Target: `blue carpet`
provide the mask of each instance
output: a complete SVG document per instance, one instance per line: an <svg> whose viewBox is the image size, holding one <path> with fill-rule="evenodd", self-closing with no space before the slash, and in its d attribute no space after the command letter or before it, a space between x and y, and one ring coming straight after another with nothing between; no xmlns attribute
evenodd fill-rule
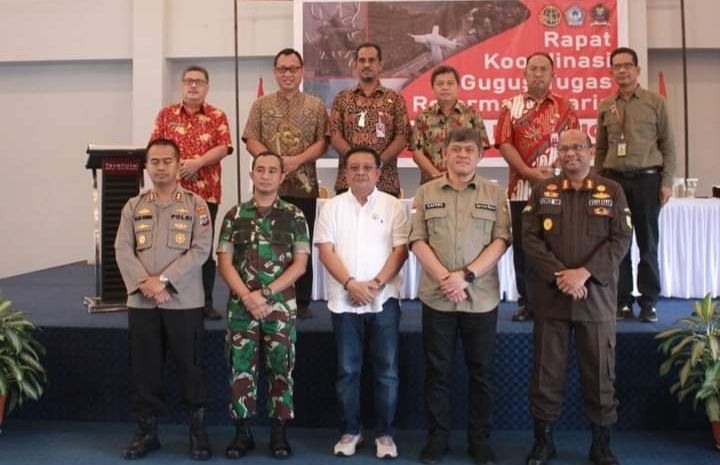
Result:
<svg viewBox="0 0 720 465"><path fill-rule="evenodd" d="M42 465L46 464L91 465L129 464L119 456L132 434L133 425L121 423L98 423L27 421L11 420L6 424L0 439L0 463L4 465ZM613 435L613 448L622 465L717 465L720 461L720 451L713 450L709 431L664 433L621 432ZM283 462L289 465L310 464L314 465L329 464L353 465L378 463L374 456L374 447L370 440L354 457L341 459L330 456L332 444L338 438L333 430L291 429L289 435L295 454L291 459ZM162 448L138 463L149 464L198 464L187 457L187 431L184 426L162 424L160 431ZM498 465L523 463L532 440L531 432L495 432L491 440L498 457ZM556 433L558 456L550 463L554 465L587 464L587 450L589 446L589 431L561 432ZM415 464L424 440L424 433L420 431L401 431L396 438L401 456L393 464ZM239 463L280 464L267 455L267 428L254 428L258 448ZM210 461L229 463L224 457L224 449L233 434L229 427L211 427L209 431L216 456ZM463 433L454 433L451 439L451 450L442 463L448 465L473 463L465 453L466 445Z"/></svg>
<svg viewBox="0 0 720 465"><path fill-rule="evenodd" d="M123 422L131 420L128 391L127 313L88 314L82 304L83 297L94 293L93 267L77 263L0 280L0 290L43 329L37 337L48 349L45 359L49 380L45 394L39 402L29 402L15 417L26 421L45 420L74 422L89 421ZM688 402L679 405L669 392L670 378L659 378L657 371L661 361L653 335L690 311L691 303L685 300L663 299L658 304L659 322L654 325L632 321L618 323L616 392L620 403L618 429L625 431L667 430L703 430L707 424L702 411L693 412ZM296 428L333 428L338 418L334 385L335 353L329 314L324 302L314 302L312 306L315 318L299 321L297 360L295 375ZM502 303L500 307L496 364L498 389L494 413L495 427L501 430L527 430L532 427L527 405L528 378L532 355L532 323L510 322L515 303ZM424 428L422 385L424 372L419 301L404 301L400 340L401 352L398 428L410 430ZM227 423L227 365L224 358L224 321L208 322L207 352L210 405L209 422L215 426ZM463 364L462 349L459 345L451 374L452 429L463 430L467 423L467 374ZM557 425L561 428L576 431L586 427L577 371L571 356L564 412ZM185 414L180 405L173 367L167 372L168 410L163 419L171 423L182 423ZM371 380L367 372L363 378L363 417L366 425L373 423ZM221 308L227 298L227 288L219 279L215 291L215 301ZM264 411L264 390L260 395L260 419Z"/></svg>
<svg viewBox="0 0 720 465"><path fill-rule="evenodd" d="M124 312L116 313L88 314L82 303L84 297L94 295L94 267L83 263L75 263L0 280L0 292L12 301L17 308L25 310L28 316L40 326L47 327L120 328L127 328L127 317ZM623 322L618 325L618 332L643 333L655 333L664 329L679 318L687 315L692 310L691 301L680 299L662 299L658 304L658 323L641 323L638 319ZM329 332L331 327L330 318L324 301L318 301L311 304L315 318L299 321L299 330L311 332ZM510 320L516 304L512 302L502 302L500 306L500 313L498 323L498 333L532 333L532 325L528 323L515 323ZM406 300L402 302L403 316L401 323L401 332L421 332L420 302L416 300ZM224 309L228 299L228 290L223 281L218 279L215 286L214 299L217 309ZM206 321L207 329L225 329L225 321Z"/></svg>

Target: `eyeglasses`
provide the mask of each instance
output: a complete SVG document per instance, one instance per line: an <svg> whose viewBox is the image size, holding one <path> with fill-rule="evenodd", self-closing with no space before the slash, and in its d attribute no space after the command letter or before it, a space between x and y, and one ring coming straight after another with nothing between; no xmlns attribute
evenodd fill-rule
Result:
<svg viewBox="0 0 720 465"><path fill-rule="evenodd" d="M621 63L613 64L612 66L612 70L616 71L623 70L627 70L631 69L635 67L635 64L631 62L627 62L629 63Z"/></svg>
<svg viewBox="0 0 720 465"><path fill-rule="evenodd" d="M182 83L187 86L190 87L194 85L199 86L204 86L208 84L208 81L204 80L205 79L200 79L184 78L183 80L182 78Z"/></svg>
<svg viewBox="0 0 720 465"><path fill-rule="evenodd" d="M567 153L572 150L573 152L577 152L581 151L586 150L590 147L589 146L585 144L571 144L569 145L559 145L557 148L559 153Z"/></svg>
<svg viewBox="0 0 720 465"><path fill-rule="evenodd" d="M289 72L289 73L294 74L298 73L302 68L301 66L280 66L275 68L275 71L279 74L285 74Z"/></svg>

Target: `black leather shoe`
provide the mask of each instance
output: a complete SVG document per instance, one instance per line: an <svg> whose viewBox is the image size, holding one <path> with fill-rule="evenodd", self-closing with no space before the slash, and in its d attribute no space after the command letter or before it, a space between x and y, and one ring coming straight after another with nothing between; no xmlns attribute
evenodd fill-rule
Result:
<svg viewBox="0 0 720 465"><path fill-rule="evenodd" d="M610 428L606 426L602 426L592 425L592 442L589 454L589 460L596 465L618 465L618 461L610 448Z"/></svg>
<svg viewBox="0 0 720 465"><path fill-rule="evenodd" d="M271 423L270 442L269 446L270 448L271 456L276 459L288 459L292 454L292 450L287 438L287 421L279 419L272 419Z"/></svg>
<svg viewBox="0 0 720 465"><path fill-rule="evenodd" d="M190 434L190 455L193 460L209 460L212 456L212 452L208 436L205 427L205 420L206 408L196 408L191 411Z"/></svg>
<svg viewBox="0 0 720 465"><path fill-rule="evenodd" d="M313 317L312 313L310 309L307 305L302 305L302 304L298 306L297 313L297 318L300 319L310 319Z"/></svg>
<svg viewBox="0 0 720 465"><path fill-rule="evenodd" d="M123 457L130 460L139 459L151 452L161 447L158 437L157 428L157 417L153 415L144 415L137 418L137 429L133 438L129 446L123 451Z"/></svg>
<svg viewBox="0 0 720 465"><path fill-rule="evenodd" d="M489 443L485 440L481 441L477 441L469 447L468 453L473 459L476 464L481 465L487 465L495 463L496 459L496 455Z"/></svg>
<svg viewBox="0 0 720 465"><path fill-rule="evenodd" d="M211 305L213 304L207 304L203 309L203 315L205 319L214 320L220 320L222 319L222 315Z"/></svg>
<svg viewBox="0 0 720 465"><path fill-rule="evenodd" d="M239 459L245 456L250 451L255 449L254 437L245 420L236 420L235 424L236 432L235 436L226 449L226 457L230 459Z"/></svg>
<svg viewBox="0 0 720 465"><path fill-rule="evenodd" d="M430 435L426 443L421 452L420 457L421 462L431 465L439 462L442 458L449 450L449 448L446 437L441 437L438 435Z"/></svg>
<svg viewBox="0 0 720 465"><path fill-rule="evenodd" d="M658 321L657 313L655 308L651 306L642 306L639 313L639 317L640 321L645 322L650 322L650 323Z"/></svg>
<svg viewBox="0 0 720 465"><path fill-rule="evenodd" d="M533 311L525 304L523 304L518 306L518 307L512 316L512 321L519 322L525 321L533 319Z"/></svg>
<svg viewBox="0 0 720 465"><path fill-rule="evenodd" d="M616 320L618 321L625 320L629 320L633 319L633 315L632 308L630 305L622 305L617 308L616 316Z"/></svg>
<svg viewBox="0 0 720 465"><path fill-rule="evenodd" d="M526 461L526 465L546 465L556 454L556 450L553 437L552 423L536 419L534 421L534 443L531 450L528 455Z"/></svg>

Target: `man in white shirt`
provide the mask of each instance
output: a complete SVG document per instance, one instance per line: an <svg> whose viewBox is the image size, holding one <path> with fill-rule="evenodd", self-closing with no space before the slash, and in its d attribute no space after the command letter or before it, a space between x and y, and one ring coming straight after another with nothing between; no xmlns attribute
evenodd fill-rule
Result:
<svg viewBox="0 0 720 465"><path fill-rule="evenodd" d="M375 441L377 458L394 458L399 455L393 439L398 388L398 336L400 315L399 300L402 281L399 272L407 257L408 224L404 208L400 200L375 188L380 175L380 156L370 148L355 148L346 153L346 173L349 190L329 200L321 211L315 226L314 243L318 245L320 259L332 277L328 282L328 307L332 313L333 330L336 341L338 370L336 388L342 411L341 439L334 446L334 455L351 456L362 441L360 406L360 379L365 333L369 338L369 348L375 383L375 408L379 423L379 433Z"/></svg>

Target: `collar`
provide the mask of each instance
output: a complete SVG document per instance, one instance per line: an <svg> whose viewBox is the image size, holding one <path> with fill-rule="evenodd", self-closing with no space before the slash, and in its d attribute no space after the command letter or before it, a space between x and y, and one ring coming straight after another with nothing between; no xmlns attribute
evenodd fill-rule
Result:
<svg viewBox="0 0 720 465"><path fill-rule="evenodd" d="M638 83L631 95L630 93L630 98L637 97L635 98L640 98L644 90ZM618 99L622 99L619 89L614 95L614 100L617 101Z"/></svg>
<svg viewBox="0 0 720 465"><path fill-rule="evenodd" d="M261 207L257 203L255 197L253 197L243 205L243 208L251 210L257 210ZM286 207L286 203L281 199L279 195L278 195L273 203L270 207L273 209L282 209Z"/></svg>
<svg viewBox="0 0 720 465"><path fill-rule="evenodd" d="M181 112L186 114L186 115L190 116L191 114L185 109L184 102L180 102L176 107L174 111L174 115L179 115ZM203 102L203 103L198 111L198 112L192 114L192 115L196 114L200 114L207 115L209 111L207 102Z"/></svg>
<svg viewBox="0 0 720 465"><path fill-rule="evenodd" d="M582 185L579 190L594 190L596 183L595 176L591 172L583 181ZM571 183L570 179L565 176L563 173L560 177L561 190L574 190ZM545 186L545 190L553 190L548 188L553 184L557 189L557 185L550 183Z"/></svg>
<svg viewBox="0 0 720 465"><path fill-rule="evenodd" d="M178 182L172 196L170 197L174 199L176 203L182 203L185 195L187 194ZM158 199L158 195L153 188L147 193L147 200L150 202L154 202Z"/></svg>
<svg viewBox="0 0 720 465"><path fill-rule="evenodd" d="M459 100L457 100L454 105L453 108L452 112L455 113L462 113L464 109L465 104ZM434 102L430 107L430 111L436 115L443 115L441 111L440 106L438 102Z"/></svg>
<svg viewBox="0 0 720 465"><path fill-rule="evenodd" d="M287 94L282 93L282 92L277 90L276 95L278 99L283 99L287 101L292 101L297 99L301 97L303 93L298 89L296 89L291 92Z"/></svg>
<svg viewBox="0 0 720 465"><path fill-rule="evenodd" d="M367 201L365 205L370 205L376 199L378 195L378 190L376 186L367 197ZM351 189L348 189L348 193L352 198L355 203L362 206L356 196L353 194Z"/></svg>
<svg viewBox="0 0 720 465"><path fill-rule="evenodd" d="M544 98L541 100L537 99L527 92L526 91L524 101L531 100L535 101L538 104L540 104L546 100L549 100L553 102L553 103L557 103L558 98L559 97L552 92L553 91L548 91Z"/></svg>
<svg viewBox="0 0 720 465"><path fill-rule="evenodd" d="M455 189L450 182L447 171L441 179L440 186L443 190L447 188ZM473 177L465 187L466 188L471 188L475 190L477 188L478 180L478 175L474 173Z"/></svg>
<svg viewBox="0 0 720 465"><path fill-rule="evenodd" d="M370 98L371 97L378 95L378 94L382 96L386 93L387 89L386 87L382 86L381 82L379 80L376 86L372 91L370 94ZM361 88L360 88L359 84L356 84L353 89L353 93L365 95Z"/></svg>

